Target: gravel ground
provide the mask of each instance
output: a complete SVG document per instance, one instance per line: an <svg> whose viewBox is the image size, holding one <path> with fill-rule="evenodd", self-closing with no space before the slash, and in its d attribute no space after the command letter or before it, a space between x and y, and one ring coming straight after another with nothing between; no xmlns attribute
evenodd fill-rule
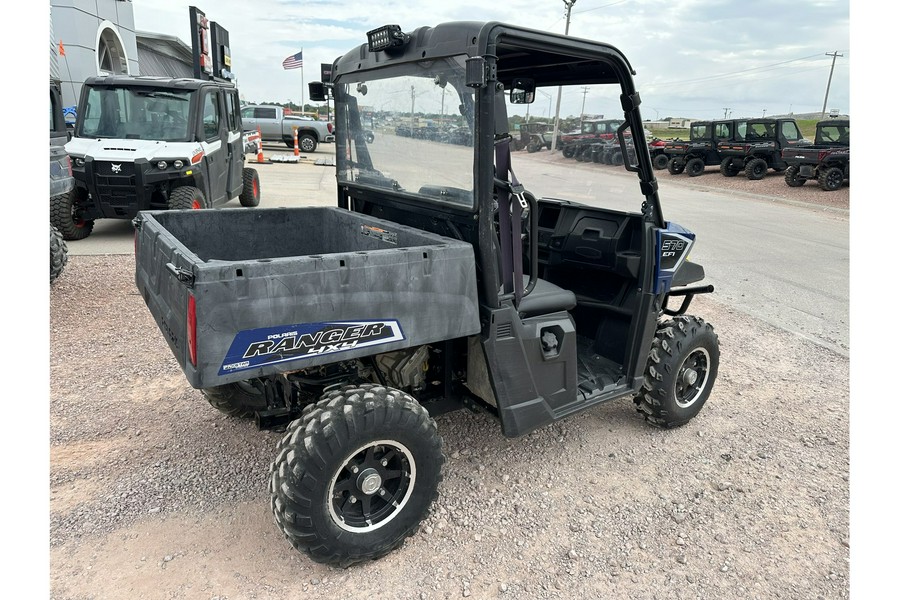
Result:
<svg viewBox="0 0 900 600"><path fill-rule="evenodd" d="M53 599L186 598L225 599L305 597L312 598L736 598L846 598L849 594L849 465L848 446L849 360L731 309L712 296L696 298L691 311L715 325L723 351L718 382L706 407L690 424L670 432L647 427L628 400L603 405L518 439L506 439L488 415L460 412L437 419L448 459L438 501L419 533L382 560L341 570L318 565L292 549L276 529L268 507L267 476L278 435L214 411L186 381L133 284L132 256L73 256L50 294L50 586ZM813 196L831 206L849 193L787 188L775 175L757 183L710 174L690 181L691 186L723 181L738 188L770 186Z"/></svg>

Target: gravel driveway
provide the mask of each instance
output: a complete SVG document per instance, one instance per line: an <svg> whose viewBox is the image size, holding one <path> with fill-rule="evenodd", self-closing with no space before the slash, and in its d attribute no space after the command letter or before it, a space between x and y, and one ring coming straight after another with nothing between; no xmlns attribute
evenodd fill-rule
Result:
<svg viewBox="0 0 900 600"><path fill-rule="evenodd" d="M714 393L699 416L679 430L659 431L646 425L628 401L611 402L518 439L505 439L488 415L460 412L437 419L447 458L439 499L417 535L384 559L343 570L321 566L294 551L276 529L268 506L267 477L279 433L258 431L250 421L227 418L214 410L187 383L133 284L133 256L73 256L50 294L50 584L53 599L187 598L210 599L283 598L591 598L828 599L849 597L849 465L848 446L849 360L735 311L712 296L696 298L690 311L713 323L721 341L722 361ZM828 194L810 185L788 189L776 174L758 183L711 173L694 179L656 171L658 176L701 186L727 182L740 193L804 194L826 207L848 208L849 188Z"/></svg>

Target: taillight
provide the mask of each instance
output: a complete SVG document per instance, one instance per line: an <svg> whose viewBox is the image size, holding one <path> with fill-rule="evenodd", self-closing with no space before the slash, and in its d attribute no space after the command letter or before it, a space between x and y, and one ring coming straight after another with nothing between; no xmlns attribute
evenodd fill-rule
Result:
<svg viewBox="0 0 900 600"><path fill-rule="evenodd" d="M327 123L327 128L329 133L333 133L333 128L334 130L333 124L330 122Z"/></svg>
<svg viewBox="0 0 900 600"><path fill-rule="evenodd" d="M818 153L818 157L817 159L818 161L822 161L828 154L828 151L821 151Z"/></svg>
<svg viewBox="0 0 900 600"><path fill-rule="evenodd" d="M191 363L195 368L197 365L197 361L196 314L196 305L194 296L189 293L187 315L187 330L189 355Z"/></svg>

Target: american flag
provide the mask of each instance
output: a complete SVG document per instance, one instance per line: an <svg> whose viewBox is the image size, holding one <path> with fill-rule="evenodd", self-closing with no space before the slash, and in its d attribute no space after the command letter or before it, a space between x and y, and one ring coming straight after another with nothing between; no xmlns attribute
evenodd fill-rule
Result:
<svg viewBox="0 0 900 600"><path fill-rule="evenodd" d="M288 57L284 60L282 64L284 69L291 69L300 68L303 66L302 57L302 50L294 55Z"/></svg>

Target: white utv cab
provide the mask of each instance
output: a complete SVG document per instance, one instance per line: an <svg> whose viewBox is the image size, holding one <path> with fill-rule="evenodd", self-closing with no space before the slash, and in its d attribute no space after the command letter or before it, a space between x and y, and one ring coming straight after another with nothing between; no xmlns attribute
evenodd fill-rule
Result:
<svg viewBox="0 0 900 600"><path fill-rule="evenodd" d="M116 75L87 78L82 89L74 138L65 145L72 162L76 186L70 193L51 201L51 221L67 240L78 240L90 235L95 220L103 218L132 219L142 210L211 208L238 197L242 206L258 206L260 198L259 178L255 170L244 166L244 149L238 92L233 84L195 79L172 79Z"/></svg>
<svg viewBox="0 0 900 600"><path fill-rule="evenodd" d="M343 566L385 555L416 531L438 491L444 459L435 416L465 407L496 416L504 435L514 437L612 400L629 400L652 425L667 428L688 423L709 399L719 364L718 338L709 324L685 313L695 294L711 292L702 267L687 260L695 235L663 217L630 66L619 50L606 44L498 23L454 22L405 33L395 24L370 32L368 41L333 62L331 90L336 109L337 206L245 211L147 211L136 218L136 284L187 378L217 408L230 415L255 417L260 427L286 426L270 470L271 505L276 523L292 545L318 561ZM617 85L625 120L615 135L624 150L627 128L634 138L634 164L626 164L640 190L637 211L623 212L557 198L536 198L511 169L507 108L534 100L535 89L560 85ZM421 116L437 106L457 106L437 128L469 131L469 135L417 139L395 134L399 120L414 128ZM375 145L366 139L374 106L386 123ZM324 100L326 85L312 84L311 98Z"/></svg>

